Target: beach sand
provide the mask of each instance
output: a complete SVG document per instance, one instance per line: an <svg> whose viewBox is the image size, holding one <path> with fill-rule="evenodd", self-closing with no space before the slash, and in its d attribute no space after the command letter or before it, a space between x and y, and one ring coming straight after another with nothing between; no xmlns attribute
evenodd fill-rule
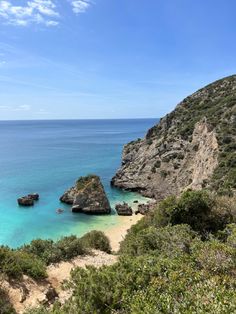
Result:
<svg viewBox="0 0 236 314"><path fill-rule="evenodd" d="M118 217L119 221L118 225L110 228L105 231L104 232L109 239L111 244L112 249L115 253L116 252L119 250L120 243L125 237L129 229L140 220L143 216L140 214L136 215L130 216L120 216Z"/></svg>

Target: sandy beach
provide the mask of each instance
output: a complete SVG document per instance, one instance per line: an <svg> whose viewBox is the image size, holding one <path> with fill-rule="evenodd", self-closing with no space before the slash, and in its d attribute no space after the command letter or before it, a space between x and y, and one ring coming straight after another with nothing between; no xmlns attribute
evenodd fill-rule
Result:
<svg viewBox="0 0 236 314"><path fill-rule="evenodd" d="M110 228L105 231L104 232L109 239L111 244L112 249L115 253L116 252L119 250L120 243L125 237L129 229L140 220L143 216L140 214L136 215L130 216L119 216L118 219L120 220L118 225Z"/></svg>

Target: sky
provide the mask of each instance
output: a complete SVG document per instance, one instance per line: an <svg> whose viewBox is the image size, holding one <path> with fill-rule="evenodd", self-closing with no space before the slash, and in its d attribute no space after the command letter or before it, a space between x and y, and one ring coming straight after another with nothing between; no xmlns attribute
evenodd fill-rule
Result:
<svg viewBox="0 0 236 314"><path fill-rule="evenodd" d="M35 119L87 119L136 118L160 117L171 111L182 99L210 82L236 73L236 0L228 0L103 0L0 0L0 120Z"/></svg>

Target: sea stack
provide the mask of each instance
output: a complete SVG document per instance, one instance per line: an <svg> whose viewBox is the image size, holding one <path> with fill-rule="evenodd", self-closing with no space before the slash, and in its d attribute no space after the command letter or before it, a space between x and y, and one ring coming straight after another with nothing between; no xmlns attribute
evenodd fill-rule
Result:
<svg viewBox="0 0 236 314"><path fill-rule="evenodd" d="M70 205L72 205L72 212L76 213L97 214L111 214L111 209L110 204L105 192L104 188L99 177L95 175L90 175L79 178L74 186L67 191L61 196L60 201Z"/></svg>

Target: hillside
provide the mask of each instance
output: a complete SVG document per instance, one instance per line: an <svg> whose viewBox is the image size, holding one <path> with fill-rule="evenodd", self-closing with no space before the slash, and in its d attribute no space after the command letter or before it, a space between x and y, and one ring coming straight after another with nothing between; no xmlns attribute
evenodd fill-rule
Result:
<svg viewBox="0 0 236 314"><path fill-rule="evenodd" d="M236 248L235 199L226 197L218 197L205 191L186 191L179 198L171 197L159 203L158 207L149 213L131 228L121 245L117 258L117 262L98 268L89 265L86 269L78 267L71 272L71 277L66 286L65 293L72 292L72 296L62 305L57 302L51 307L41 307L25 313L30 314L117 314L168 314L172 313L181 314L198 313L202 314L209 313L219 314L236 312L235 286L236 282Z"/></svg>
<svg viewBox="0 0 236 314"><path fill-rule="evenodd" d="M218 191L218 193L232 195L236 189L236 74L215 82L201 89L178 104L175 110L161 119L159 123L149 130L145 138L127 144L124 148L121 167L112 180L112 185L124 189L136 191L159 200L171 194L178 194L188 188L196 189L207 188Z"/></svg>

